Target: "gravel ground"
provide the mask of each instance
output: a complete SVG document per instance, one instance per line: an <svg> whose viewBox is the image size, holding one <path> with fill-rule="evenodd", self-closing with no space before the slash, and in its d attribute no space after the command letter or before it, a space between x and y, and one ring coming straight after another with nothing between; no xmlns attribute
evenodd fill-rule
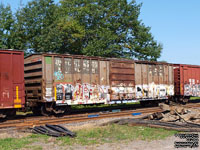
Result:
<svg viewBox="0 0 200 150"><path fill-rule="evenodd" d="M200 148L174 148L174 143L175 141L179 141L181 140L177 138L173 136L168 138L164 140L156 140L148 142L149 141L144 141L138 140L126 142L116 143L106 143L101 145L97 144L98 145L84 146L77 145L69 146L58 146L58 144L55 144L54 141L56 139L52 139L48 140L48 143L34 143L34 147L36 145L42 145L43 149L44 150L50 150L48 149L55 150L199 150ZM24 150L26 150L25 148Z"/></svg>

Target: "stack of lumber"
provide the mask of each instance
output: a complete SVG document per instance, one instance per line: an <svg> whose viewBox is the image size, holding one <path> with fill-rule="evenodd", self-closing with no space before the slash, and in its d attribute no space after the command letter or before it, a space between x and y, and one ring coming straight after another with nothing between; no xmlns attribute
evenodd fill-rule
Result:
<svg viewBox="0 0 200 150"><path fill-rule="evenodd" d="M138 126L144 126L156 128L162 128L170 130L174 130L186 132L200 132L200 109L192 108L188 108L181 106L171 106L164 104L159 104L160 108L164 111L160 112L158 112L145 116L141 118L135 119L137 118L119 119L115 120L102 124L103 125L113 124L113 123L121 125Z"/></svg>
<svg viewBox="0 0 200 150"><path fill-rule="evenodd" d="M196 108L188 108L181 106L171 106L164 104L159 104L160 108L164 111L161 113L160 112L149 115L148 118L150 120L159 120L163 122L187 122L196 123L200 123L200 109Z"/></svg>

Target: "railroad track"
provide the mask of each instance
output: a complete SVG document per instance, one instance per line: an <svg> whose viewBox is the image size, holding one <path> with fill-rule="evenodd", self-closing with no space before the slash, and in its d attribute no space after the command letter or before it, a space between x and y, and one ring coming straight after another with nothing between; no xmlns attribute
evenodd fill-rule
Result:
<svg viewBox="0 0 200 150"><path fill-rule="evenodd" d="M104 113L94 113L79 115L71 115L64 117L60 118L52 117L48 117L40 119L38 118L40 120L23 120L16 122L10 122L12 121L0 123L0 128L13 128L11 127L18 128L33 127L33 126L49 124L60 124L71 123L87 121L92 120L97 120L107 118L113 118L127 116L133 116L135 112L136 113L140 113L145 114L156 112L161 112L161 109L157 107L153 107L155 108L146 108L134 110L128 111L117 112L113 113L114 112Z"/></svg>
<svg viewBox="0 0 200 150"><path fill-rule="evenodd" d="M9 120L5 122L0 123L0 128L24 128L36 126L40 125L51 124L55 124L53 125L60 124L73 123L86 121L93 120L98 120L106 118L115 118L119 117L132 116L136 113L147 114L157 112L162 112L162 110L158 107L155 107L151 108L142 108L134 110L131 110L118 112L112 113L114 112L104 113L100 113L102 112L96 113L91 113L74 115L70 115L58 118L59 117L38 117L30 119L13 120ZM200 104L196 104L196 103L194 104L189 104L185 105L185 107L190 108L195 108L200 107Z"/></svg>

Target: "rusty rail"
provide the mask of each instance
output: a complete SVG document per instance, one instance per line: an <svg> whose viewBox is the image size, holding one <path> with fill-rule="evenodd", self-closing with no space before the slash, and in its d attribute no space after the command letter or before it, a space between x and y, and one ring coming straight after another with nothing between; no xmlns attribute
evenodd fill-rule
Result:
<svg viewBox="0 0 200 150"><path fill-rule="evenodd" d="M39 125L52 124L59 124L72 123L88 121L93 120L98 120L106 118L114 118L128 116L132 116L133 113L140 113L145 114L157 112L162 112L162 110L158 107L155 107L151 108L145 108L133 110L118 112L112 113L114 112L104 113L91 113L74 115L70 115L59 118L53 117L42 117L44 116L29 119L17 120L10 120L6 122L0 123L0 128L20 128L31 127ZM196 108L200 107L200 104L196 104L196 103L194 104L189 104L185 105L185 107L190 108ZM87 116L92 116L93 115L96 117L89 117ZM96 115L98 116L95 116Z"/></svg>

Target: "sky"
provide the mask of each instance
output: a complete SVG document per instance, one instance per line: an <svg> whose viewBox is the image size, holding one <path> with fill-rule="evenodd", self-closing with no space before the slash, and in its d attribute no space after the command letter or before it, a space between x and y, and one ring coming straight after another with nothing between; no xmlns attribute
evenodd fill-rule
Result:
<svg viewBox="0 0 200 150"><path fill-rule="evenodd" d="M139 19L147 26L151 27L151 32L155 39L157 41L163 45L163 50L159 61L166 61L171 63L175 63L190 64L200 65L200 0L136 0L137 3L143 3ZM13 12L20 6L20 2L25 5L29 0L0 0L0 2L11 5ZM60 0L56 0L57 3Z"/></svg>

